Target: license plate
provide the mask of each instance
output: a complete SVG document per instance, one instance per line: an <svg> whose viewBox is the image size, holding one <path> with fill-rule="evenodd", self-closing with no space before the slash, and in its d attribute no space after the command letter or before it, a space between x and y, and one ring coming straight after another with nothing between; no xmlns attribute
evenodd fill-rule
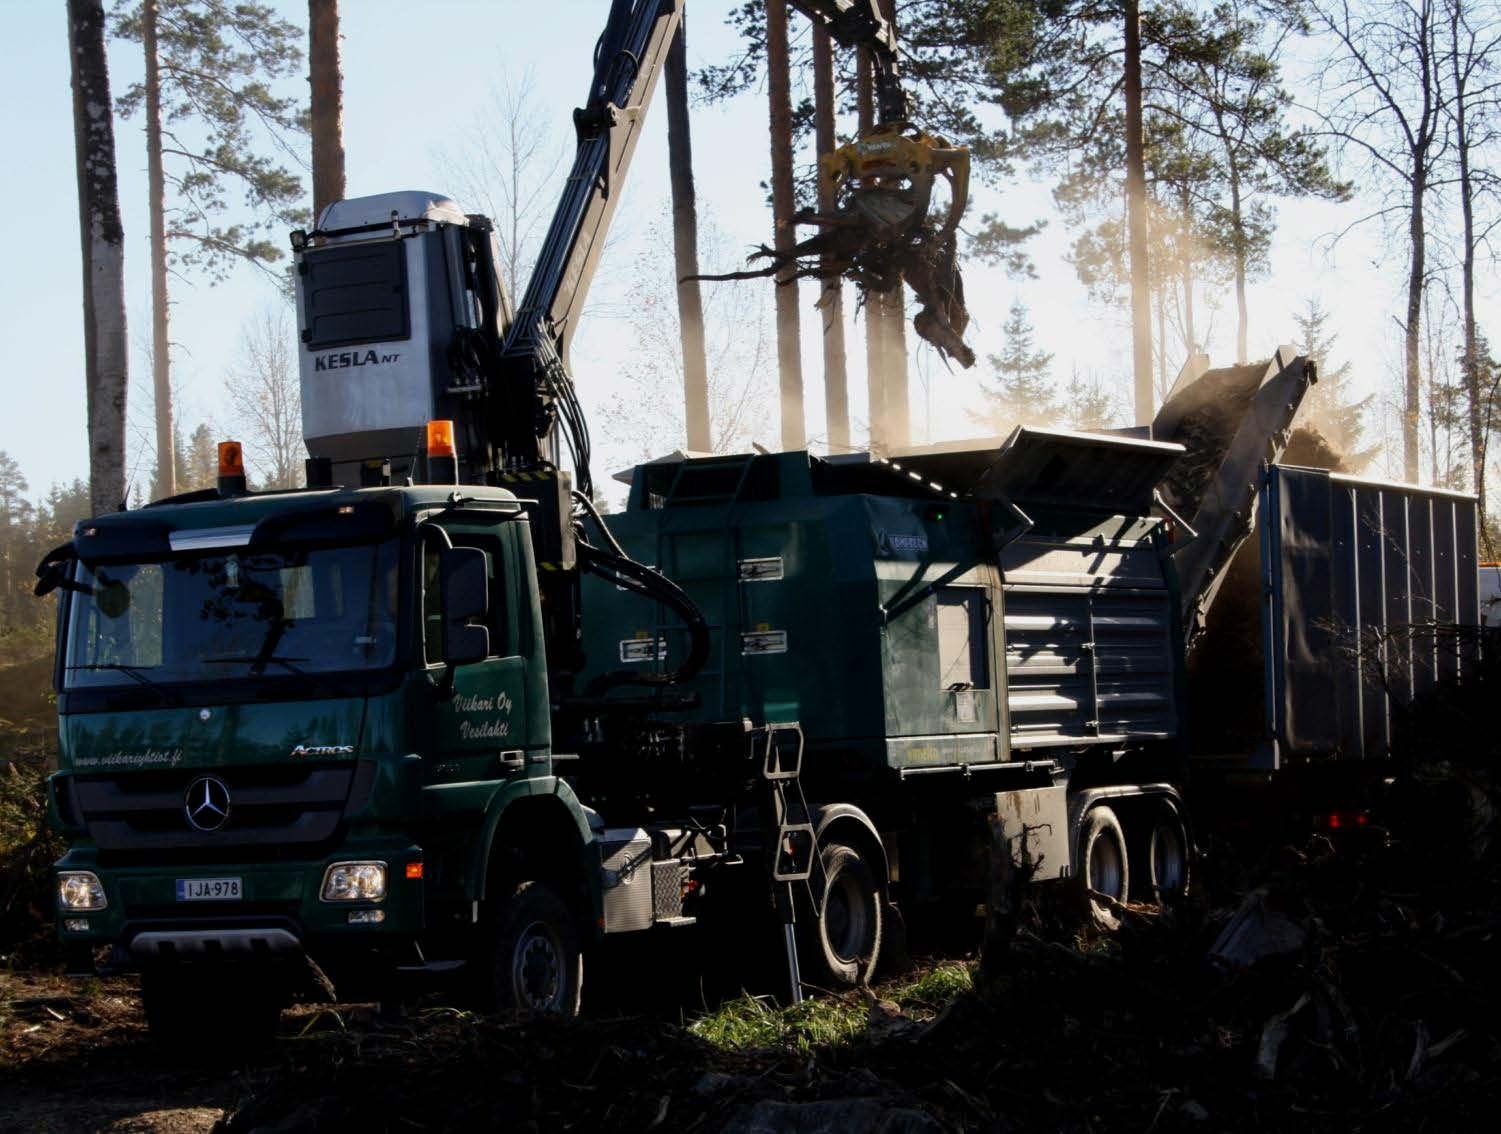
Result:
<svg viewBox="0 0 1501 1134"><path fill-rule="evenodd" d="M238 900L242 898L241 877L226 878L176 879L176 896L178 901L209 901Z"/></svg>

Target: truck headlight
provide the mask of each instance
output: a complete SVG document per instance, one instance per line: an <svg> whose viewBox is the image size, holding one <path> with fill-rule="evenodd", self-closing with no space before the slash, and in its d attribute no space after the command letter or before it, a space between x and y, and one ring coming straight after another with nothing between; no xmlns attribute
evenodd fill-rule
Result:
<svg viewBox="0 0 1501 1134"><path fill-rule="evenodd" d="M60 908L66 911L94 911L106 908L107 900L103 886L95 874L87 871L66 871L58 873L58 900Z"/></svg>
<svg viewBox="0 0 1501 1134"><path fill-rule="evenodd" d="M356 861L331 864L325 874L322 889L322 900L327 902L348 901L381 901L386 893L387 866L383 861Z"/></svg>

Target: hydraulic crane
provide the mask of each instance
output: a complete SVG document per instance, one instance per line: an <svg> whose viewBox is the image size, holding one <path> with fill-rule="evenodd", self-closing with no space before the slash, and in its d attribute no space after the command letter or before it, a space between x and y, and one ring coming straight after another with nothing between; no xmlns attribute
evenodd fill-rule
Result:
<svg viewBox="0 0 1501 1134"><path fill-rule="evenodd" d="M305 434L320 478L399 477L420 469L428 420L455 421L461 482L506 484L534 501L544 563L574 567L573 490L587 500L593 496L589 432L573 383L568 352L685 0L614 0L595 50L587 99L574 113L576 154L531 276L515 310L496 273L491 222L432 194L405 192L337 202L324 211L314 232L293 234L302 318ZM834 268L867 288L890 289L906 278L924 304L914 321L918 332L967 366L974 356L961 338L967 318L953 249L968 179L968 154L910 126L896 37L877 0L791 0L841 44L865 50L873 65L878 122L859 138L821 157L819 174L838 190L838 208L828 217L805 212L797 221L821 230L793 250L797 274L816 274L821 252L834 250ZM421 319L398 312L383 296L405 291L426 296ZM936 178L951 182L949 206L941 221L927 215ZM410 337L416 347L392 354L380 346ZM573 481L559 471L564 447L572 458ZM338 379L345 366L358 367L359 385Z"/></svg>

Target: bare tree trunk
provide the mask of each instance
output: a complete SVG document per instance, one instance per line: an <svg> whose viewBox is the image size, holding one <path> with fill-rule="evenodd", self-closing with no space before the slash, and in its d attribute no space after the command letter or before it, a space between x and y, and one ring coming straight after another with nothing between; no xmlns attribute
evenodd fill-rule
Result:
<svg viewBox="0 0 1501 1134"><path fill-rule="evenodd" d="M1421 399L1420 329L1426 267L1426 221L1424 210L1427 182L1426 163L1415 161L1409 221L1409 264L1404 332L1404 360L1403 441L1404 475L1409 482L1417 483L1420 476L1420 457L1419 434Z"/></svg>
<svg viewBox="0 0 1501 1134"><path fill-rule="evenodd" d="M1156 399L1165 401L1168 389L1168 376L1166 342L1166 309L1168 286L1168 281L1164 280L1161 288L1157 290L1155 307L1156 313L1157 331L1156 370Z"/></svg>
<svg viewBox="0 0 1501 1134"><path fill-rule="evenodd" d="M873 452L886 452L889 448L889 433L887 415L885 353L885 323L881 310L882 293L864 290L865 335L869 428L868 447ZM874 126L874 99L872 62L863 47L857 53L857 126L862 135Z"/></svg>
<svg viewBox="0 0 1501 1134"><path fill-rule="evenodd" d="M787 14L787 0L770 0L766 3L768 76L774 246L788 260L797 238L792 220L795 209L793 170ZM777 346L781 404L781 447L787 452L806 448L800 348L800 319L798 286L794 272L789 269L777 274L776 301Z"/></svg>
<svg viewBox="0 0 1501 1134"><path fill-rule="evenodd" d="M836 275L827 275L822 282L819 308L822 314L823 332L822 336L828 449L833 453L850 451L851 446L848 405L848 388L841 279ZM816 147L820 156L831 153L836 146L833 66L834 56L832 39L821 25L815 25L813 32L813 51ZM818 198L819 213L832 214L836 204L836 193L820 179ZM822 267L828 272L833 257L826 253L822 258Z"/></svg>
<svg viewBox="0 0 1501 1134"><path fill-rule="evenodd" d="M309 0L310 127L312 150L314 211L315 224L326 206L346 196L345 157L342 133L342 76L338 0Z"/></svg>
<svg viewBox="0 0 1501 1134"><path fill-rule="evenodd" d="M1124 63L1126 186L1129 237L1135 412L1137 424L1149 424L1154 416L1155 406L1153 395L1151 309L1148 263L1148 242L1142 116L1141 48L1139 0L1125 0Z"/></svg>
<svg viewBox="0 0 1501 1134"><path fill-rule="evenodd" d="M883 323L883 342L885 404L889 445L895 447L910 445L911 432L910 396L906 337L905 290L900 281L895 288L883 295L879 315ZM897 25L895 0L881 0L882 13L895 33Z"/></svg>
<svg viewBox="0 0 1501 1134"><path fill-rule="evenodd" d="M123 236L118 197L113 116L105 38L105 17L102 0L67 0L83 281L84 341L88 433L90 452L90 503L95 515L124 508L126 493L124 467L127 378L127 344L123 263Z"/></svg>
<svg viewBox="0 0 1501 1134"><path fill-rule="evenodd" d="M1236 160L1231 157L1231 185L1232 225L1234 236L1234 262L1237 311L1237 335L1236 360L1238 365L1246 364L1248 357L1247 253L1242 206L1239 168Z"/></svg>
<svg viewBox="0 0 1501 1134"><path fill-rule="evenodd" d="M911 415L906 334L905 293L900 285L881 295L879 313L882 324L882 356L885 369L884 377L886 424L888 445L894 449L911 444Z"/></svg>
<svg viewBox="0 0 1501 1134"><path fill-rule="evenodd" d="M1404 477L1415 482L1420 475L1421 369L1420 342L1426 274L1426 197L1443 150L1440 130L1450 94L1444 87L1433 0L1388 4L1378 14L1354 10L1348 0L1333 4L1315 0L1309 8L1340 43L1346 91L1359 92L1368 102L1341 103L1345 110L1327 121L1337 137L1352 141L1377 157L1379 168L1399 177L1408 212L1407 293L1403 323L1404 337L1403 402L1401 412ZM1368 37L1365 30L1378 19L1383 33ZM1382 132L1373 138L1368 135L1374 129Z"/></svg>
<svg viewBox="0 0 1501 1134"><path fill-rule="evenodd" d="M678 308L683 369L687 449L708 452L712 446L706 353L701 292L697 276L699 270L695 183L693 173L686 59L686 16L682 17L670 47L664 76L668 121L668 143Z"/></svg>
<svg viewBox="0 0 1501 1134"><path fill-rule="evenodd" d="M1474 300L1476 243L1474 209L1474 179L1471 164L1471 142L1469 117L1469 73L1474 61L1474 36L1470 37L1470 52L1461 46L1461 28L1468 32L1462 0L1450 0L1449 9L1451 62L1453 81L1451 110L1458 171L1458 193L1462 219L1462 294L1463 342L1462 373L1466 397L1470 467L1473 487L1478 497L1481 539L1488 559L1495 558L1485 518L1487 514L1485 465L1487 443L1486 432L1485 393L1481 388Z"/></svg>
<svg viewBox="0 0 1501 1134"><path fill-rule="evenodd" d="M176 492L176 443L170 370L169 299L165 226L165 184L162 147L161 96L158 44L158 0L143 0L141 12L145 68L145 102L152 287L152 353L157 465L154 494L159 500Z"/></svg>
<svg viewBox="0 0 1501 1134"><path fill-rule="evenodd" d="M1182 187L1180 200L1183 216L1184 230L1186 237L1181 257L1184 306L1184 318L1185 360L1197 350L1194 314L1194 295L1193 246L1191 220L1191 204L1188 185Z"/></svg>

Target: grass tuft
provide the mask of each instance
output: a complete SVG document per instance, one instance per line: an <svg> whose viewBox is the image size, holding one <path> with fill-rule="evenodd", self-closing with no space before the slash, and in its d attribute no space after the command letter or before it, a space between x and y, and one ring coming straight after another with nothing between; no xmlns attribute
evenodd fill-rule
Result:
<svg viewBox="0 0 1501 1134"><path fill-rule="evenodd" d="M870 1012L865 993L814 996L797 1006L777 1006L767 998L746 996L726 1003L692 1023L688 1030L712 1045L726 1050L789 1049L804 1055L814 1048L839 1046L860 1038L865 1032ZM973 965L956 962L927 970L908 980L872 990L882 999L894 1002L904 1014L918 1021L927 1019L973 989Z"/></svg>

